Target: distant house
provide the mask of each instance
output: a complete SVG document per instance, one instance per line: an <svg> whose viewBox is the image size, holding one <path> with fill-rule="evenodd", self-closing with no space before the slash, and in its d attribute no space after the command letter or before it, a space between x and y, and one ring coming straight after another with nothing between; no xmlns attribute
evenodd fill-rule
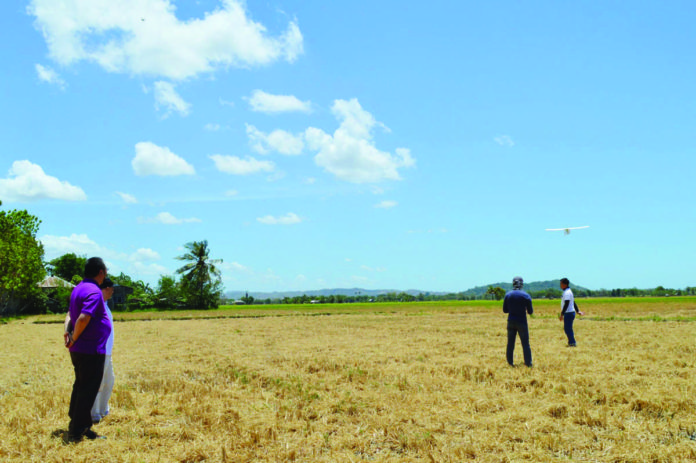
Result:
<svg viewBox="0 0 696 463"><path fill-rule="evenodd" d="M50 290L62 287L69 288L73 288L75 285L59 277L55 276L49 276L42 281L37 284L40 288L46 290Z"/></svg>
<svg viewBox="0 0 696 463"><path fill-rule="evenodd" d="M108 301L109 309L116 311L124 311L128 309L128 296L134 292L133 288L127 286L119 285L114 285L114 292L112 298Z"/></svg>
<svg viewBox="0 0 696 463"><path fill-rule="evenodd" d="M234 305L246 305L245 301L241 300L235 300L231 303Z"/></svg>

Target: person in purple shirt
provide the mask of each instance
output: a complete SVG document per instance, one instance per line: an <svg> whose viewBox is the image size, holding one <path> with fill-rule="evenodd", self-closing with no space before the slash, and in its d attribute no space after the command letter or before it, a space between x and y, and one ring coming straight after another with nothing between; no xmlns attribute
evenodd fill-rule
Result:
<svg viewBox="0 0 696 463"><path fill-rule="evenodd" d="M83 438L94 439L102 438L91 429L92 423L91 410L100 387L103 374L107 344L112 328L112 324L104 308L104 301L100 287L107 275L107 270L102 258L92 257L86 261L83 281L73 289L70 300L69 315L74 328L64 334L65 344L69 349L75 375L69 410L70 424L66 438L66 442L80 442Z"/></svg>
<svg viewBox="0 0 696 463"><path fill-rule="evenodd" d="M508 314L508 320L507 324L508 338L506 354L507 362L514 367L513 357L517 333L519 335L523 350L524 363L528 367L532 367L532 356L529 339L529 333L527 321L527 314L532 315L533 311L532 300L528 293L522 290L523 286L523 280L520 276L513 279L513 290L509 291L505 296L503 304L503 312Z"/></svg>

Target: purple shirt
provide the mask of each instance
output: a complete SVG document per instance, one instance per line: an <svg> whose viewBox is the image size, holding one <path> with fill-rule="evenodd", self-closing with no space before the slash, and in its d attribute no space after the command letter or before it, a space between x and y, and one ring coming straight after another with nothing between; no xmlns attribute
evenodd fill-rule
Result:
<svg viewBox="0 0 696 463"><path fill-rule="evenodd" d="M69 350L73 352L88 354L105 354L107 341L112 330L112 324L104 308L104 302L102 293L96 281L91 279L85 279L75 287L71 294L69 310L72 325L75 326L78 319L81 314L85 314L91 317L90 321L77 340Z"/></svg>

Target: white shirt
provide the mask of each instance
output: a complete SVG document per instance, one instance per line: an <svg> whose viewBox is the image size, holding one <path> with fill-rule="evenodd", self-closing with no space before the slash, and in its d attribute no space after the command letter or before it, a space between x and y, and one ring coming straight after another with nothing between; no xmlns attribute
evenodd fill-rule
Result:
<svg viewBox="0 0 696 463"><path fill-rule="evenodd" d="M561 303L561 311L565 305L565 301L569 301L568 308L565 313L573 313L575 312L574 305L574 296L572 291L569 286L563 292Z"/></svg>

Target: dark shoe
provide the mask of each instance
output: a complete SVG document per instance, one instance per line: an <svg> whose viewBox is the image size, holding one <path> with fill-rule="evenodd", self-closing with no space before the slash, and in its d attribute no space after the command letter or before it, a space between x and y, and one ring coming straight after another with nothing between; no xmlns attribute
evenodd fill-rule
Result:
<svg viewBox="0 0 696 463"><path fill-rule="evenodd" d="M568 344L568 347L575 347L578 345L574 344Z"/></svg>
<svg viewBox="0 0 696 463"><path fill-rule="evenodd" d="M525 364L528 368L532 368L533 366L533 364Z"/></svg>
<svg viewBox="0 0 696 463"><path fill-rule="evenodd" d="M83 436L90 440L102 439L106 439L106 437L104 436L98 435L97 433L90 429L89 429L83 433Z"/></svg>

